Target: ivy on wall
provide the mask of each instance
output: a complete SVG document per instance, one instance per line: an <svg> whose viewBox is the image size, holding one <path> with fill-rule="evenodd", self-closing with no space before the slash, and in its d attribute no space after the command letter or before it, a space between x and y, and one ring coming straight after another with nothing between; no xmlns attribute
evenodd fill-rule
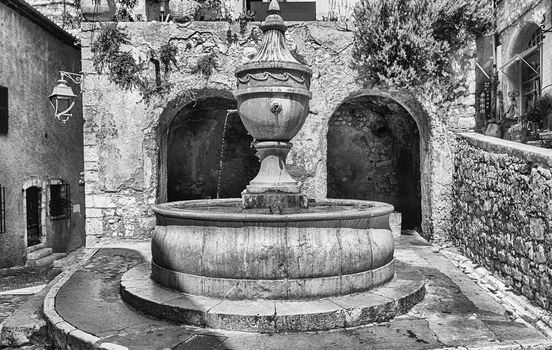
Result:
<svg viewBox="0 0 552 350"><path fill-rule="evenodd" d="M129 51L121 51L121 45L130 45L130 40L127 34L117 26L117 23L111 23L102 27L98 35L91 45L91 49L93 56L92 60L95 70L99 73L107 73L109 81L115 84L125 90L138 90L146 102L155 94L166 92L170 89L170 84L162 79L160 74L161 64L163 65L165 75L169 73L173 68L177 68L176 56L178 53L178 49L173 43L167 43L161 46L158 52L152 49L148 54L148 60L136 60ZM149 81L144 74L147 71L149 62L155 66L156 79L154 83Z"/></svg>

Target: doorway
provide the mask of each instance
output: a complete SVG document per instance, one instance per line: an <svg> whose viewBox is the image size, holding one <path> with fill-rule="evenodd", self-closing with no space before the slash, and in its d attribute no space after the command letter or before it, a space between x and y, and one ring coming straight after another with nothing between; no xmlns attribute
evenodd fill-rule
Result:
<svg viewBox="0 0 552 350"><path fill-rule="evenodd" d="M32 246L41 243L41 199L41 189L38 187L29 187L26 191L26 204L27 226L27 246Z"/></svg>

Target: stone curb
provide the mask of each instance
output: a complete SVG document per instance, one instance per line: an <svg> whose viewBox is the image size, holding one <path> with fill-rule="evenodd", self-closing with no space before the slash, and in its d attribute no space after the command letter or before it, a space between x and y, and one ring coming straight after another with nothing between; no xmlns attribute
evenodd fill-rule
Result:
<svg viewBox="0 0 552 350"><path fill-rule="evenodd" d="M435 247L433 248L450 261L478 285L489 292L492 297L516 318L517 321L532 325L548 338L552 339L552 314L542 309L531 304L529 300L510 291L504 282L503 282L484 267L475 265L470 259L447 247ZM517 343L503 349L552 349L552 341L541 343L521 344ZM504 348L489 347L485 346L472 349L490 350L493 349L502 349ZM457 349L455 348L443 348L446 349Z"/></svg>
<svg viewBox="0 0 552 350"><path fill-rule="evenodd" d="M55 299L60 288L93 256L101 249L101 247L92 248L83 256L82 260L56 277L54 284L44 298L43 311L44 317L47 324L48 335L50 339L54 344L56 348L63 349L92 349L115 350L128 350L128 348L120 345L109 343L105 343L97 344L102 340L91 334L81 331L63 319L55 310Z"/></svg>

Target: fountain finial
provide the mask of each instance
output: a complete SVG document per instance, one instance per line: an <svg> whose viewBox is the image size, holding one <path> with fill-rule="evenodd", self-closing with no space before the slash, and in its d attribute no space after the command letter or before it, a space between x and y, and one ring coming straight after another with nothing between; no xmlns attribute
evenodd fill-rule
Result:
<svg viewBox="0 0 552 350"><path fill-rule="evenodd" d="M269 5L268 11L268 15L264 21L261 26L261 30L265 33L271 30L276 30L285 33L287 29L287 27L284 23L283 19L280 14L281 13L279 4L277 0L272 0Z"/></svg>
<svg viewBox="0 0 552 350"><path fill-rule="evenodd" d="M272 14L273 13L280 13L280 8L279 4L277 0L271 0L269 7L268 12Z"/></svg>

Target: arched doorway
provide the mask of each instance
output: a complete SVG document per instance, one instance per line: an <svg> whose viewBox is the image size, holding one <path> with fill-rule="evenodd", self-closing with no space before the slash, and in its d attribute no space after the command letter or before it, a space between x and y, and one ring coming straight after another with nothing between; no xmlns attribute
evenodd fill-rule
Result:
<svg viewBox="0 0 552 350"><path fill-rule="evenodd" d="M251 146L252 138L248 134L239 117L235 112L227 115L227 111L237 108L235 100L222 97L208 97L197 99L187 104L176 113L168 126L166 149L166 156L161 158L166 160L166 189L167 201L214 198L234 198L239 197L241 192L258 171L259 163L254 150Z"/></svg>
<svg viewBox="0 0 552 350"><path fill-rule="evenodd" d="M527 23L519 32L509 50L509 60L499 69L504 73L503 76L507 82L509 95L517 101L513 112L518 116L523 115L529 111L533 106L537 98L541 95L542 85L542 64L543 60L542 51L542 41L543 37L541 28L536 23Z"/></svg>
<svg viewBox="0 0 552 350"><path fill-rule="evenodd" d="M327 180L328 188L327 197L332 198L347 198L382 201L394 204L395 210L402 213L402 228L414 228L421 227L422 215L420 132L416 122L405 108L390 98L379 96L360 96L349 99L338 107L330 119L327 137Z"/></svg>

